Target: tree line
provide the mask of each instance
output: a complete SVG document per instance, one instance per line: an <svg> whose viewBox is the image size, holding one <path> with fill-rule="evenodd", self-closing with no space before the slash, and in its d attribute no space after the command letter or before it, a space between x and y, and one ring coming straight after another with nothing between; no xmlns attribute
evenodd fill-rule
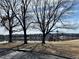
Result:
<svg viewBox="0 0 79 59"><path fill-rule="evenodd" d="M24 44L25 44L29 43L27 41L27 30L30 28L38 29L42 34L42 38L41 41L42 39L42 44L45 44L45 39L47 35L51 32L52 32L56 29L58 28L54 26L59 22L61 22L64 27L62 20L63 22L63 17L65 17L68 12L69 11L71 10L74 4L75 3L71 0L0 0L0 20L1 26L4 26L6 30L7 29L9 32L9 40L7 41L12 42L12 33L17 32L23 31L24 35ZM20 25L20 29L18 28ZM13 29L15 28L17 27L17 29Z"/></svg>

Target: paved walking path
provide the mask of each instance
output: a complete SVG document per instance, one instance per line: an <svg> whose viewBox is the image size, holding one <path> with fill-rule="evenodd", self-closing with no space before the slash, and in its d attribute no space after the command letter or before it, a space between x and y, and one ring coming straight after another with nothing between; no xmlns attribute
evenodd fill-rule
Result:
<svg viewBox="0 0 79 59"><path fill-rule="evenodd" d="M0 59L65 59L67 58L56 57L58 56L48 55L42 54L29 52L23 52L19 51L21 52L17 51L14 51L9 49L1 48L0 49Z"/></svg>

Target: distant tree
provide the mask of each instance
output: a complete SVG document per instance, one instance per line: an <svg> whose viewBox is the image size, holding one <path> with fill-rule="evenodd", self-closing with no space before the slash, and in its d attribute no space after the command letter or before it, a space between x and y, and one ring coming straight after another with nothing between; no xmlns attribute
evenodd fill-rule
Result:
<svg viewBox="0 0 79 59"><path fill-rule="evenodd" d="M15 27L19 24L18 21L16 21L16 18L14 17L14 13L11 11L11 7L10 5L9 2L11 2L13 6L14 11L16 7L16 4L15 4L16 0L11 1L11 0L0 0L0 19L1 19L1 24L2 24L2 26L4 26L9 31L9 42L12 42L12 34L14 30L12 29ZM15 21L16 21L16 22Z"/></svg>
<svg viewBox="0 0 79 59"><path fill-rule="evenodd" d="M33 2L33 6L32 6L35 17L34 16L35 20L36 24L35 22L36 25L35 25L37 29L39 29L42 33L43 34L42 38L43 36L42 40L42 44L45 44L45 39L47 35L51 32L57 28L54 28L57 23L61 20L65 13L66 15L67 11L68 11L72 8L73 4L74 6L73 1L69 0L34 0Z"/></svg>

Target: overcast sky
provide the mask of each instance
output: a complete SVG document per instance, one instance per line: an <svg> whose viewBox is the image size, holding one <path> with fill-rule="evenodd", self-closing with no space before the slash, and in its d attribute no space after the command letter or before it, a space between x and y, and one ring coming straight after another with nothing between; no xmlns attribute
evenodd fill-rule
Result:
<svg viewBox="0 0 79 59"><path fill-rule="evenodd" d="M75 5L75 7L73 8L73 10L70 11L73 12L73 14L67 17L65 17L65 20L63 22L65 22L65 23L67 22L68 23L72 24L72 27L73 25L79 26L79 4ZM58 29L60 33L79 33L79 27L75 29ZM2 27L0 27L0 34L3 34L3 35L8 34L8 31L7 30L5 30L5 28ZM37 30L34 30L32 29L27 31L28 34L36 34L36 33L40 33L40 31ZM22 34L23 32L20 32L18 34ZM57 25L59 25L59 23ZM78 1L79 2L79 0ZM16 34L17 34L17 33Z"/></svg>

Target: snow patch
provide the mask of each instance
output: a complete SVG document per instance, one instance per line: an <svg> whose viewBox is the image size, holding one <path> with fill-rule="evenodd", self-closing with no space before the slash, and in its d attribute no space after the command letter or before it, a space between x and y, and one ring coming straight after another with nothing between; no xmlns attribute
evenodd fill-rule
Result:
<svg viewBox="0 0 79 59"><path fill-rule="evenodd" d="M8 43L8 41L1 41L0 44Z"/></svg>

